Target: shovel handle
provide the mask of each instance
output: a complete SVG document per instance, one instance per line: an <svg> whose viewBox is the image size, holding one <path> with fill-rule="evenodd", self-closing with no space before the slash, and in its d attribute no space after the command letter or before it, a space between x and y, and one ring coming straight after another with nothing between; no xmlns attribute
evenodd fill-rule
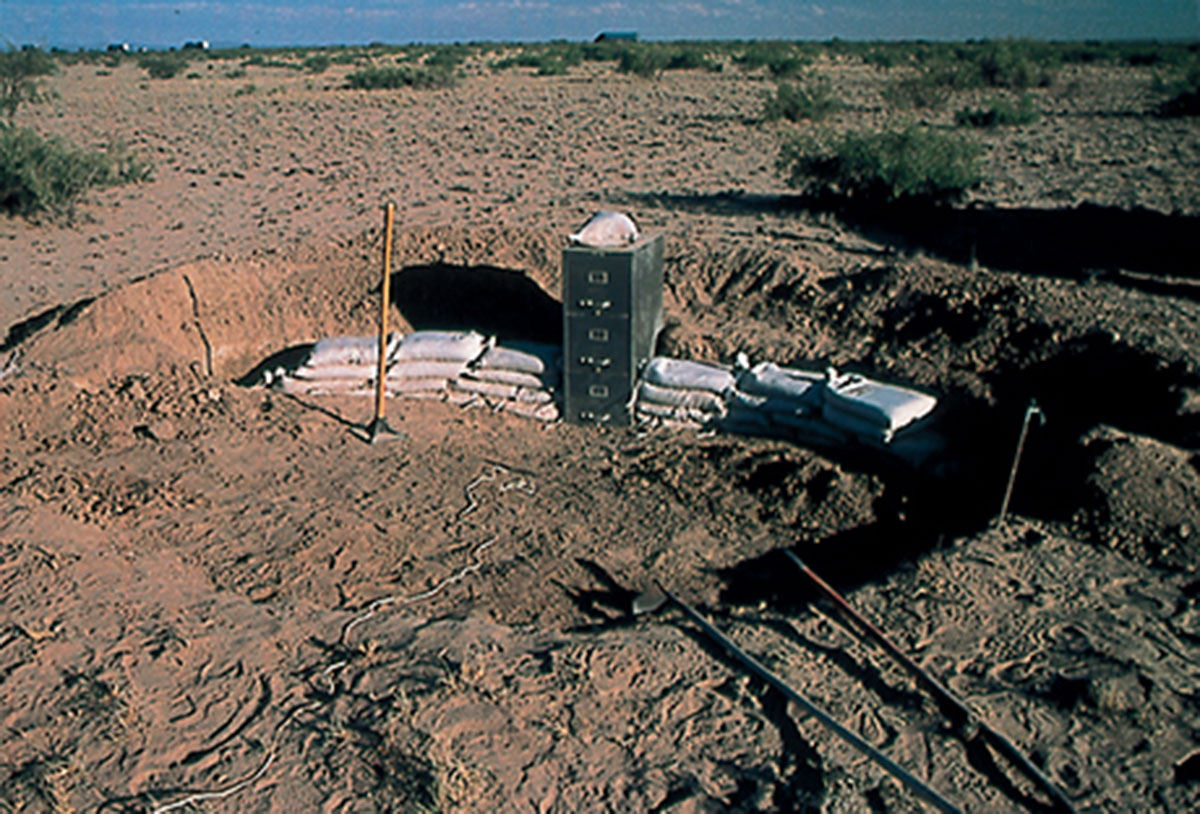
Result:
<svg viewBox="0 0 1200 814"><path fill-rule="evenodd" d="M395 204L389 201L385 207L385 215L380 319L375 409L374 418L377 423L383 420L385 413L386 378L387 362L386 356L388 331L388 317L390 305L390 281L392 260L391 256L395 208Z"/></svg>

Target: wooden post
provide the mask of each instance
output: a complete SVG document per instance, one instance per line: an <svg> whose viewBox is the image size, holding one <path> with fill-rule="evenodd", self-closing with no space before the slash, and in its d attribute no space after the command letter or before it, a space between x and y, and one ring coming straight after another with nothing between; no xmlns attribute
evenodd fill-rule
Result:
<svg viewBox="0 0 1200 814"><path fill-rule="evenodd" d="M386 388L388 329L388 318L390 302L391 253L392 249L395 205L391 202L387 202L385 209L384 242L379 333L377 379L374 421L377 425L384 420Z"/></svg>

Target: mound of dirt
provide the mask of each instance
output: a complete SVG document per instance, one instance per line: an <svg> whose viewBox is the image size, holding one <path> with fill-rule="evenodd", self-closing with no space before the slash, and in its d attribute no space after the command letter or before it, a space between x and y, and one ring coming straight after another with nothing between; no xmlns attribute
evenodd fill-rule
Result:
<svg viewBox="0 0 1200 814"><path fill-rule="evenodd" d="M1090 499L1085 522L1096 539L1134 559L1191 571L1200 566L1200 474L1197 455L1154 439L1121 432L1110 427L1099 427L1084 439L1085 448L1092 458L1086 484Z"/></svg>

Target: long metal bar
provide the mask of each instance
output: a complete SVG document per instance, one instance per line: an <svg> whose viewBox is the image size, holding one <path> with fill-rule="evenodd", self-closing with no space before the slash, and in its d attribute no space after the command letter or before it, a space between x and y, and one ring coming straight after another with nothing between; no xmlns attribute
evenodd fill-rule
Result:
<svg viewBox="0 0 1200 814"><path fill-rule="evenodd" d="M881 647L937 699L954 710L965 722L970 721L992 746L1051 797L1057 810L1074 814L1074 808L1061 790L1005 737L979 718L951 691L921 668L877 627L855 610L845 598L791 551L785 550L785 555L831 600L861 629L865 635Z"/></svg>
<svg viewBox="0 0 1200 814"><path fill-rule="evenodd" d="M1025 412L1008 479L1000 510L995 522L997 526L1002 525L1005 521L1019 465L1031 420L1034 415L1038 415L1040 420L1044 422L1044 413L1032 398Z"/></svg>
<svg viewBox="0 0 1200 814"><path fill-rule="evenodd" d="M693 608L659 585L665 596L682 610L709 637L745 666L748 670L774 688L848 743L872 760L926 801L945 814L962 814L961 810L840 723L793 688L740 648Z"/></svg>

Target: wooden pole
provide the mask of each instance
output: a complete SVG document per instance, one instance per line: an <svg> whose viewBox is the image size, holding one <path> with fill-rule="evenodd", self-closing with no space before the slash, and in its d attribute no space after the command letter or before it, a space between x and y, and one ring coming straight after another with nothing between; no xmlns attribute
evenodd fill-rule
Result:
<svg viewBox="0 0 1200 814"><path fill-rule="evenodd" d="M381 297L376 394L374 418L374 426L381 426L385 415L388 330L388 317L390 306L391 255L392 249L395 206L394 202L387 202L385 210L384 242Z"/></svg>

